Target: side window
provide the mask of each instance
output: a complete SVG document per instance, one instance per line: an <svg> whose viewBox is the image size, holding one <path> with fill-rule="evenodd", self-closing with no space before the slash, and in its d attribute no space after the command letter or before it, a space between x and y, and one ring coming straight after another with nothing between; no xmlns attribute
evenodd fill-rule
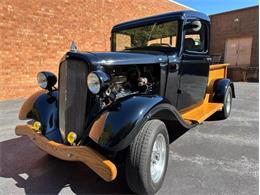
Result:
<svg viewBox="0 0 260 195"><path fill-rule="evenodd" d="M188 51L204 52L207 51L207 26L204 24L199 22L200 24L200 26L196 28L190 28L186 29L184 44L184 49Z"/></svg>

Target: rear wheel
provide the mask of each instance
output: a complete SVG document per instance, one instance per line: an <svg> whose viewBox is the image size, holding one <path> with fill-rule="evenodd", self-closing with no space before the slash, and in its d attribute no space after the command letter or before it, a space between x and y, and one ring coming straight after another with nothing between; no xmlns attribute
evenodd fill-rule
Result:
<svg viewBox="0 0 260 195"><path fill-rule="evenodd" d="M218 114L219 118L224 119L228 118L230 116L232 105L232 91L230 85L227 89L224 97L223 108Z"/></svg>
<svg viewBox="0 0 260 195"><path fill-rule="evenodd" d="M128 185L133 192L140 194L154 194L160 189L164 179L167 167L168 161L169 145L169 141L167 129L165 125L162 121L158 120L151 120L146 123L142 128L130 146L127 156L126 161L126 177Z"/></svg>

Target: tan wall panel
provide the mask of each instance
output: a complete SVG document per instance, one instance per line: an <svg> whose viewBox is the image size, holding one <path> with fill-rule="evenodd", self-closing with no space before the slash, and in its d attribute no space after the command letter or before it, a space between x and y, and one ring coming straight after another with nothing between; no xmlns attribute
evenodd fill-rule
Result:
<svg viewBox="0 0 260 195"><path fill-rule="evenodd" d="M245 38L240 38L239 41L238 58L238 66L243 67L248 67L250 65L251 59L252 42L253 37L247 37Z"/></svg>
<svg viewBox="0 0 260 195"><path fill-rule="evenodd" d="M229 39L226 41L225 52L225 63L229 63L232 66L247 67L250 65L251 59L252 40L254 38L250 37L244 37L242 38Z"/></svg>

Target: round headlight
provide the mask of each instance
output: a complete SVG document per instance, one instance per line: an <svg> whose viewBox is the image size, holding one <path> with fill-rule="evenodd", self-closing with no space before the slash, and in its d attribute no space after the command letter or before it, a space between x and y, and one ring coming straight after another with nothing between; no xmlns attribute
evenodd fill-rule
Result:
<svg viewBox="0 0 260 195"><path fill-rule="evenodd" d="M56 76L53 73L49 72L39 72L37 76L37 81L38 83L41 88L46 89L51 91L53 86L56 84L57 80Z"/></svg>
<svg viewBox="0 0 260 195"><path fill-rule="evenodd" d="M41 73L38 73L37 77L37 81L40 87L44 89L46 89L48 85L47 77L43 72L39 72Z"/></svg>
<svg viewBox="0 0 260 195"><path fill-rule="evenodd" d="M100 80L98 76L94 73L93 72L89 74L87 78L87 81L88 87L91 92L91 93L96 94L98 94L100 92L101 86Z"/></svg>

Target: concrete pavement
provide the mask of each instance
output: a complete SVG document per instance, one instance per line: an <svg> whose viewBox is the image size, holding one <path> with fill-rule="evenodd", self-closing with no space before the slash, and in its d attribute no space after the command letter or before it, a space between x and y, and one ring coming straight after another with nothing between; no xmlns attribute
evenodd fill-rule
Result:
<svg viewBox="0 0 260 195"><path fill-rule="evenodd" d="M167 173L162 189L157 194L250 194L258 194L258 175L259 177L258 168L259 131L258 120L259 115L258 104L258 83L235 83L237 99L233 99L233 105L231 117L229 119L220 121L210 120L199 126L190 130L176 141L170 145L170 155ZM24 100L16 100L14 101L4 101L0 102L0 178L0 194L97 194L127 194L131 193L124 181L124 178L119 178L115 181L111 183L106 183L90 170L80 163L72 162L65 162L49 156L40 150L25 137L19 137L14 134L14 129L16 125L22 123L17 118L19 108Z"/></svg>

